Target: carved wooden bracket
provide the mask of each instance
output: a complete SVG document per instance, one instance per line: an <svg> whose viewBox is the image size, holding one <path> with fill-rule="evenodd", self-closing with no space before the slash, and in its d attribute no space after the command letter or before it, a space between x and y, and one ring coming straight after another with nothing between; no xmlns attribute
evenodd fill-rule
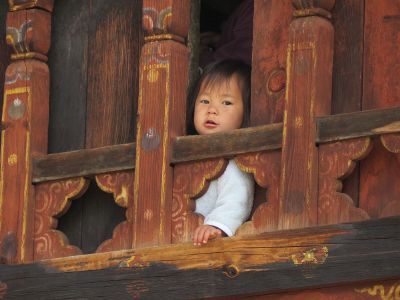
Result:
<svg viewBox="0 0 400 300"><path fill-rule="evenodd" d="M194 213L195 207L195 203L193 199L198 198L206 192L210 181L215 179L222 175L229 161L222 159L213 159L196 162L182 163L175 166L174 173L173 195L172 218L172 243L176 243L189 241L191 237L191 234L197 226L201 224L201 216Z"/></svg>
<svg viewBox="0 0 400 300"><path fill-rule="evenodd" d="M80 197L85 192L89 185L89 180L82 178L70 179L62 181L44 183L37 185L36 189L35 210L34 253L34 259L38 260L82 254L81 250L75 246L69 245L68 238L60 231L54 229L58 226L56 217L63 215L68 209L72 200Z"/></svg>
<svg viewBox="0 0 400 300"><path fill-rule="evenodd" d="M318 210L318 225L341 223L370 219L365 210L355 207L352 199L347 194L341 193L342 187L340 180L345 178L354 170L355 162L362 159L368 155L372 148L371 138L361 138L320 145L319 154L319 187Z"/></svg>
<svg viewBox="0 0 400 300"><path fill-rule="evenodd" d="M256 183L260 186L267 189L267 201L259 205L253 214L251 220L241 225L235 235L253 234L268 231L272 231L278 229L279 190L280 170L281 164L280 159L281 155L280 151L263 152L238 155L235 159L235 161L239 168L243 171L253 174Z"/></svg>
<svg viewBox="0 0 400 300"><path fill-rule="evenodd" d="M126 221L123 222L117 225L113 232L112 238L103 242L97 249L96 252L104 252L131 248L133 235L134 235L133 229L134 223L134 172L128 171L123 172L117 172L108 174L104 174L95 176L97 184L103 191L113 194L115 202L120 206L126 208Z"/></svg>

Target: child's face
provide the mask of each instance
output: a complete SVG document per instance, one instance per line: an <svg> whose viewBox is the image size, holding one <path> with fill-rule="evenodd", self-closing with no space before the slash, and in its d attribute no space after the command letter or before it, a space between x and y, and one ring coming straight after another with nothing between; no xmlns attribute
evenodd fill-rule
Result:
<svg viewBox="0 0 400 300"><path fill-rule="evenodd" d="M217 82L211 85L201 86L200 90L195 103L194 120L194 124L197 132L202 135L205 134L224 132L240 128L243 120L243 111L244 111L242 94L240 82L237 75L233 75L228 81Z"/></svg>

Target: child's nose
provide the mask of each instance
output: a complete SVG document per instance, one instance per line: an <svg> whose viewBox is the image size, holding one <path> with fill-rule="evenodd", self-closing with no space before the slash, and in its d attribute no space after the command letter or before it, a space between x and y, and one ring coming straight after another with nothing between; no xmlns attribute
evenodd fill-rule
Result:
<svg viewBox="0 0 400 300"><path fill-rule="evenodd" d="M217 114L217 112L216 108L212 105L210 105L208 109L208 114Z"/></svg>

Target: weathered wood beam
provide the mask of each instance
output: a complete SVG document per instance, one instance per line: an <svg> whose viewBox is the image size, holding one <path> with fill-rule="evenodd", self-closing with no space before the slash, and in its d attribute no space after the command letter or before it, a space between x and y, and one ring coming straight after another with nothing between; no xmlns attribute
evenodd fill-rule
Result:
<svg viewBox="0 0 400 300"><path fill-rule="evenodd" d="M172 164L189 161L220 157L227 157L242 153L280 149L282 141L282 122L268 125L239 129L226 133L204 136L181 136L176 138L173 145L173 151L171 159ZM133 169L135 164L134 154L135 150L135 144L121 144L112 146L39 156L33 158L33 182L36 183L51 180L55 180L123 170ZM395 108L381 109L334 115L322 117L316 119L317 132L316 144L320 144L354 138L400 132L400 107Z"/></svg>
<svg viewBox="0 0 400 300"><path fill-rule="evenodd" d="M131 143L112 146L108 146L99 148L74 151L34 157L33 162L33 183L36 183L53 180L58 180L68 178L84 176L123 170L134 169L135 161L135 144Z"/></svg>
<svg viewBox="0 0 400 300"><path fill-rule="evenodd" d="M44 299L50 297L54 299L108 297L127 299L134 297L145 299L159 299L160 295L168 299L186 299L248 294L261 294L339 285L372 280L382 280L390 278L400 278L400 216L389 218L353 223L261 234L256 236L218 239L205 246L197 247L187 244L172 245L153 248L130 250L44 261L32 264L10 266L6 265L0 266L0 273L2 293L7 298L15 298L29 295L33 299Z"/></svg>
<svg viewBox="0 0 400 300"><path fill-rule="evenodd" d="M383 134L400 132L400 107L394 108L380 109L333 115L318 118L316 123L318 132L316 141L318 144L355 138L362 137L379 135Z"/></svg>
<svg viewBox="0 0 400 300"><path fill-rule="evenodd" d="M174 142L171 163L175 163L211 158L231 156L242 153L269 150L273 150L281 148L282 136L282 123L276 123L274 124L234 130L230 132L211 135L207 135L187 136L177 137Z"/></svg>

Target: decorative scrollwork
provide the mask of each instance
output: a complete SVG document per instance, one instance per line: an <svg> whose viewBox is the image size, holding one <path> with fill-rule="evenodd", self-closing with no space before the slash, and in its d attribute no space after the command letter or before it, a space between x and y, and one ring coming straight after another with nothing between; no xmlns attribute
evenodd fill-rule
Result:
<svg viewBox="0 0 400 300"><path fill-rule="evenodd" d="M78 198L85 192L90 182L82 177L81 178L71 179L61 181L44 183L36 185L35 202L35 219L34 242L34 256L35 260L68 256L80 254L82 253L77 247L69 245L68 238L61 232L54 229L58 226L56 217L60 216L68 210L71 200Z"/></svg>
<svg viewBox="0 0 400 300"><path fill-rule="evenodd" d="M372 148L372 144L370 138L361 138L321 145L319 151L319 188L318 211L318 224L332 224L351 221L356 221L369 219L368 214L362 209L355 207L352 199L347 194L341 193L342 187L341 180L348 176L354 170L355 162L362 159L368 155Z"/></svg>
<svg viewBox="0 0 400 300"><path fill-rule="evenodd" d="M131 248L133 236L134 201L134 172L130 171L125 171L123 172L118 172L99 175L95 176L97 185L104 191L113 194L115 202L120 206L126 208L126 220L115 227L112 238L103 242L97 249L96 252L104 252L125 249Z"/></svg>
<svg viewBox="0 0 400 300"><path fill-rule="evenodd" d="M267 201L258 206L251 218L251 220L243 224L237 231L236 235L253 234L268 231L276 230L278 225L278 216L279 200L278 196L280 175L281 155L280 151L265 152L251 153L239 155L234 159L236 163L241 170L253 174L255 180L258 185L266 189L268 194Z"/></svg>
<svg viewBox="0 0 400 300"><path fill-rule="evenodd" d="M173 199L172 216L172 242L175 243L188 241L190 238L190 233L201 223L200 216L194 213L195 204L192 199L198 198L207 191L208 185L210 181L215 179L222 175L227 165L228 161L224 159L213 159L203 161L179 164L175 166L174 173Z"/></svg>

